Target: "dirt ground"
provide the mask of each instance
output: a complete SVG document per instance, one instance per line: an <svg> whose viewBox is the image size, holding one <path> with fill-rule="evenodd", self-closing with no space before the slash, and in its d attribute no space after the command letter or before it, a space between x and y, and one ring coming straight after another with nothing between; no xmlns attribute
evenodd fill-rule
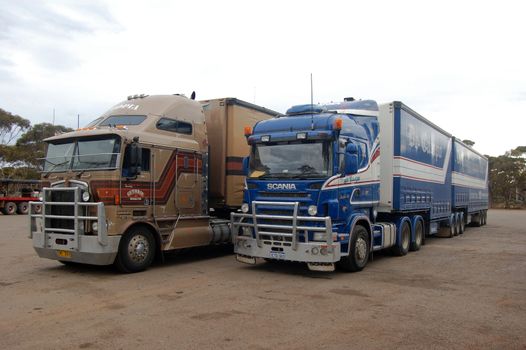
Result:
<svg viewBox="0 0 526 350"><path fill-rule="evenodd" d="M168 258L166 262L139 274L123 275L108 267L64 266L57 262L38 258L27 236L27 216L0 216L0 349L130 349L137 348L160 349L278 349L341 349L345 348L368 349L404 348L409 349L526 349L526 211L493 210L488 214L488 226L467 229L465 234L451 239L430 237L422 250L400 257L376 254L365 270L359 273L310 273L305 265L292 263L261 263L253 267L237 263L228 248L191 250Z"/></svg>

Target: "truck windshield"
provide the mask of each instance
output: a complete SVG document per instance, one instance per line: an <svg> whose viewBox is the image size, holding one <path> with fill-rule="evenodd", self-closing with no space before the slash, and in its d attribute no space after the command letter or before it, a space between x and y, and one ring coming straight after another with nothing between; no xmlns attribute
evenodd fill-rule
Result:
<svg viewBox="0 0 526 350"><path fill-rule="evenodd" d="M291 178L323 178L330 175L330 143L326 142L322 142L301 143L296 142L292 143L260 144L253 147L249 166L249 178L278 178L282 177Z"/></svg>
<svg viewBox="0 0 526 350"><path fill-rule="evenodd" d="M49 143L43 169L46 172L59 172L69 170L115 169L118 165L118 161L120 149L120 138L114 136L110 136L112 137L58 140Z"/></svg>

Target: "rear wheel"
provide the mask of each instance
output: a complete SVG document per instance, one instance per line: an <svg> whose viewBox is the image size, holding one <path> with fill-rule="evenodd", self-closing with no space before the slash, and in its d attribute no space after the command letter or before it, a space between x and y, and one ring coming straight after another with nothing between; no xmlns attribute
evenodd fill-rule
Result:
<svg viewBox="0 0 526 350"><path fill-rule="evenodd" d="M115 262L116 267L122 272L129 273L139 272L148 268L153 261L155 254L155 241L151 232L147 227L141 226L135 226L127 231L122 238L119 245L119 250Z"/></svg>
<svg viewBox="0 0 526 350"><path fill-rule="evenodd" d="M397 256L403 256L407 254L409 250L410 242L410 227L409 223L406 221L402 224L400 240L392 249L392 253Z"/></svg>
<svg viewBox="0 0 526 350"><path fill-rule="evenodd" d="M412 251L418 251L420 248L422 244L423 240L423 225L421 220L418 220L416 223L414 228L415 232L415 238L414 242L411 242L410 249Z"/></svg>
<svg viewBox="0 0 526 350"><path fill-rule="evenodd" d="M28 202L22 202L18 204L17 213L20 214L25 215L27 214L29 210L29 206Z"/></svg>
<svg viewBox="0 0 526 350"><path fill-rule="evenodd" d="M453 223L454 229L454 235L456 236L460 234L460 217L459 213L455 213L454 216L454 225Z"/></svg>
<svg viewBox="0 0 526 350"><path fill-rule="evenodd" d="M17 205L13 202L6 202L3 209L2 208L2 213L6 215L12 215L16 213L17 209Z"/></svg>
<svg viewBox="0 0 526 350"><path fill-rule="evenodd" d="M356 225L353 230L350 244L349 255L342 258L338 263L339 267L346 271L353 272L361 271L368 263L370 248L370 242L368 233L366 229L362 226Z"/></svg>
<svg viewBox="0 0 526 350"><path fill-rule="evenodd" d="M482 214L482 225L486 225L487 223L487 211L483 211Z"/></svg>
<svg viewBox="0 0 526 350"><path fill-rule="evenodd" d="M465 213L461 212L459 218L460 222L459 229L459 234L463 234L465 230L465 225L464 214Z"/></svg>

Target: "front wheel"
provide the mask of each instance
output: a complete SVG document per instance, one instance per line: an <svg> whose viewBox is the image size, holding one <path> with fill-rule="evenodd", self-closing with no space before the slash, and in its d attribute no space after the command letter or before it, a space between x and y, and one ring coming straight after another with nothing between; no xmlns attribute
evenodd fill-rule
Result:
<svg viewBox="0 0 526 350"><path fill-rule="evenodd" d="M151 232L149 229L143 226L136 226L127 231L122 238L119 245L119 250L115 262L116 267L122 272L129 273L139 272L148 268L153 261L155 254L155 241Z"/></svg>
<svg viewBox="0 0 526 350"><path fill-rule="evenodd" d="M346 271L351 272L355 272L360 271L367 265L369 257L370 247L370 242L368 233L366 229L362 226L356 225L353 230L350 244L349 255L342 258L338 263L339 267Z"/></svg>

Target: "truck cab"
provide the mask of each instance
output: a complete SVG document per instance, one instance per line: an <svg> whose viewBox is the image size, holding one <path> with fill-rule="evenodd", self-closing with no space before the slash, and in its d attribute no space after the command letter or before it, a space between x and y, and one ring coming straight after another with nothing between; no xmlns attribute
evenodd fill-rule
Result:
<svg viewBox="0 0 526 350"><path fill-rule="evenodd" d="M377 214L375 210L379 199L379 146L378 105L373 100L351 101L321 106L303 105L291 107L285 116L259 122L247 137L251 152L246 164L247 179L242 213L232 213L235 250L239 261L253 263L259 258L307 262L311 270L334 270L334 263L348 260L351 254L352 260L345 263L348 269L360 270L367 263L372 241L372 223Z"/></svg>

